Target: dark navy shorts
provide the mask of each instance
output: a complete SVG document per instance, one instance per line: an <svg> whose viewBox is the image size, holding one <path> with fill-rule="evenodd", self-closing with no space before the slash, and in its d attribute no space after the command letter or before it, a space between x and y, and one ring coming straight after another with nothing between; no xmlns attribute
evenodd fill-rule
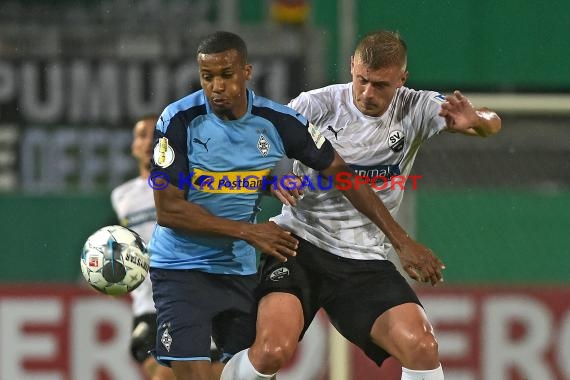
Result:
<svg viewBox="0 0 570 380"><path fill-rule="evenodd" d="M415 293L405 279L397 270L394 264L387 260L358 260L341 257L327 252L296 236L299 241L296 257L289 257L286 263L279 262L270 256L262 255L261 282L257 292L258 299L271 292L284 292L294 294L300 299L303 309L305 324L302 335L309 326L317 311L322 307L327 313L332 323L343 336L361 348L374 361L379 365L390 355L372 342L370 334L374 322L382 313L395 306L406 303L421 304Z"/></svg>
<svg viewBox="0 0 570 380"><path fill-rule="evenodd" d="M153 296L157 313L157 334L154 355L159 362L168 366L172 360L210 360L211 336L222 354L222 362L238 352L251 346L255 338L255 326L257 310L257 303L254 296L257 283L257 275L242 276L213 274L192 270L176 270L151 268L150 273L153 289Z"/></svg>

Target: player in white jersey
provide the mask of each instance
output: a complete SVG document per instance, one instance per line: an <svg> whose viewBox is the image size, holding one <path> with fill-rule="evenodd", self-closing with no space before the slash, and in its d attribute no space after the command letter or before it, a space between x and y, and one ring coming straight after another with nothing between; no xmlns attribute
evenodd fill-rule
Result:
<svg viewBox="0 0 570 380"><path fill-rule="evenodd" d="M150 173L150 162L153 151L153 138L155 126L158 119L158 115L148 115L141 118L135 123L131 148L131 154L137 161L139 176L124 183L115 188L111 194L111 202L120 224L135 231L148 243L156 224L156 213L154 201L153 190L148 181ZM156 319L156 311L153 299L151 277L147 276L141 285L130 293L132 300L133 326L131 345L131 353L134 359L142 366L144 374L148 379L157 380L172 380L176 378L170 368L158 364L150 353L155 348L157 326ZM223 365L219 360L219 353L213 339L211 343L212 374L220 374Z"/></svg>
<svg viewBox="0 0 570 380"><path fill-rule="evenodd" d="M150 172L150 161L152 153L153 134L158 116L150 115L140 119L135 123L131 148L132 155L137 161L139 172L139 176L124 183L113 190L111 194L111 202L120 224L135 231L148 243L156 223L156 214L152 189L148 184L148 179ZM134 359L142 366L144 374L148 379L159 380L168 380L175 378L170 368L159 365L149 353L155 346L156 334L156 312L152 296L152 287L149 275L147 276L141 285L130 293L132 299L133 329L131 343L131 352Z"/></svg>
<svg viewBox="0 0 570 380"><path fill-rule="evenodd" d="M292 356L297 345L319 308L324 308L337 330L360 348L379 365L391 355L402 363L402 380L443 380L443 372L439 359L437 342L431 326L415 293L387 257L390 247L395 249L405 270L413 279L434 285L442 280L440 269L425 265L423 256L402 249L400 243L359 212L334 188L327 190L306 186L300 199L297 190L283 191L278 195L285 205L281 214L273 219L280 226L293 232L299 240L297 255L284 263L268 257L262 267L256 341L250 349L239 353L226 365L222 379L243 380L271 378ZM289 104L301 113L324 134L362 181L372 183L377 193L391 213L395 215L402 199L401 176L408 176L420 145L428 139L443 130L471 135L487 136L497 133L501 127L500 117L488 109L474 109L469 100L457 91L446 97L433 91L418 91L404 87L408 73L406 69L406 45L396 32L380 31L368 35L360 41L351 60L352 83L334 85L301 94ZM293 168L294 174L313 184L317 184L319 173L295 161Z"/></svg>
<svg viewBox="0 0 570 380"><path fill-rule="evenodd" d="M412 90L405 87L398 87L388 111L377 117L368 116L359 111L353 102L353 86L349 83L333 85L301 94L289 104L312 120L312 124L317 125L357 175L376 180L377 192L392 215L396 215L404 193L403 179L408 177L421 143L445 128L445 119L437 115L446 98L437 92ZM391 245L381 230L366 217L355 209L338 190L322 191L306 186L298 207L284 206L281 214L273 219L280 225L292 231L305 240L336 255L352 259L365 260L386 259ZM301 177L309 176L311 183L317 183L319 173L295 161L292 172ZM341 108L344 112L334 112L333 106Z"/></svg>

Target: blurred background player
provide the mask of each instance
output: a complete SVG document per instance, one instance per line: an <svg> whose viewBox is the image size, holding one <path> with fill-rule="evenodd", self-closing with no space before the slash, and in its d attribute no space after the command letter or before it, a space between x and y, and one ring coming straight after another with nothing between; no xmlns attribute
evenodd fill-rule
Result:
<svg viewBox="0 0 570 380"><path fill-rule="evenodd" d="M148 243L156 222L156 214L152 189L147 182L150 172L150 161L152 154L152 147L153 135L158 115L149 115L141 118L134 124L131 152L137 163L139 176L124 183L113 190L111 194L111 202L120 224L137 232ZM144 281L138 288L131 292L133 317L133 328L131 344L131 352L133 357L142 367L146 377L153 380L162 380L175 379L170 368L159 365L149 353L155 346L156 338L156 312L152 295L151 276L147 276ZM211 356L214 366L221 366L215 344L211 341Z"/></svg>
<svg viewBox="0 0 570 380"><path fill-rule="evenodd" d="M157 119L157 115L149 115L141 118L134 124L131 152L137 162L139 175L115 188L111 194L111 202L120 224L135 231L148 243L156 222L156 214L152 189L147 183L150 172L150 161L152 154L152 148L153 134ZM174 376L170 368L159 365L149 352L154 348L156 337L156 312L152 296L152 286L148 274L142 284L130 293L132 300L133 324L132 338L130 346L132 356L141 366L146 377L153 380L172 380Z"/></svg>

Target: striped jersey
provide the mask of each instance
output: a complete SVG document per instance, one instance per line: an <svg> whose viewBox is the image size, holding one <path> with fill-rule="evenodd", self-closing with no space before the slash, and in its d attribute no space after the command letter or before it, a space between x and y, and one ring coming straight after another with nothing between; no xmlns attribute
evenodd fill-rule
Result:
<svg viewBox="0 0 570 380"><path fill-rule="evenodd" d="M240 119L227 121L221 119L212 111L203 91L199 90L169 105L160 116L155 131L155 146L150 175L167 177L170 184L184 190L188 201L201 206L213 215L237 221L255 223L261 197L259 187L276 163L286 156L295 159L317 170L321 170L329 166L334 158L334 151L330 143L316 130L311 127L304 116L292 109L254 94L251 90L247 90L248 104L246 113ZM249 275L257 272L255 248L243 240L220 236L215 237L196 234L189 235L167 227L157 226L150 241L151 267L167 269L194 269L210 273Z"/></svg>
<svg viewBox="0 0 570 380"><path fill-rule="evenodd" d="M445 120L438 115L444 96L436 92L418 91L404 87L398 89L388 109L382 116L372 117L362 114L353 103L352 83L334 85L302 93L288 105L304 114L332 144L336 150L358 175L376 179L376 192L394 217L403 198L403 188L394 184L401 179L395 176L408 176L419 148L422 143L445 128ZM340 256L356 259L386 259L391 246L382 231L365 216L355 209L338 189L320 190L316 185L314 190L305 186L303 198L294 207L284 206L281 214L272 219L278 224L324 250ZM293 165L294 173L301 176L309 175L312 183L317 184L317 172L296 160ZM404 185L411 187L411 179ZM416 184L421 187L421 179Z"/></svg>
<svg viewBox="0 0 570 380"><path fill-rule="evenodd" d="M148 243L155 225L156 217L152 188L148 185L148 181L142 177L137 177L126 182L114 189L111 194L111 203L121 225L135 231ZM152 296L152 288L149 274L148 274L142 284L131 292L133 314L135 317L149 313L155 313L155 308Z"/></svg>

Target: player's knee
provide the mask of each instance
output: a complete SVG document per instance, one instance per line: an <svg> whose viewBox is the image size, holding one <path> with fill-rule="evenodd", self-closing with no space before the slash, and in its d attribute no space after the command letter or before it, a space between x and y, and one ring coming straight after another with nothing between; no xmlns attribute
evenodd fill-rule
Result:
<svg viewBox="0 0 570 380"><path fill-rule="evenodd" d="M413 366L407 368L422 368L429 369L434 368L439 364L438 343L434 335L428 332L410 336L406 345L405 354L405 360L410 366L413 362Z"/></svg>
<svg viewBox="0 0 570 380"><path fill-rule="evenodd" d="M176 380L173 372L170 368L161 366L162 365L157 364L157 366L154 371L152 375L151 380Z"/></svg>
<svg viewBox="0 0 570 380"><path fill-rule="evenodd" d="M422 335L418 342L418 348L424 356L431 357L438 357L438 343L435 337L431 333L427 333Z"/></svg>
<svg viewBox="0 0 570 380"><path fill-rule="evenodd" d="M278 343L274 343L266 342L250 349L252 363L257 370L262 373L275 373L285 365L293 355L296 347L296 342L288 341L282 341Z"/></svg>

